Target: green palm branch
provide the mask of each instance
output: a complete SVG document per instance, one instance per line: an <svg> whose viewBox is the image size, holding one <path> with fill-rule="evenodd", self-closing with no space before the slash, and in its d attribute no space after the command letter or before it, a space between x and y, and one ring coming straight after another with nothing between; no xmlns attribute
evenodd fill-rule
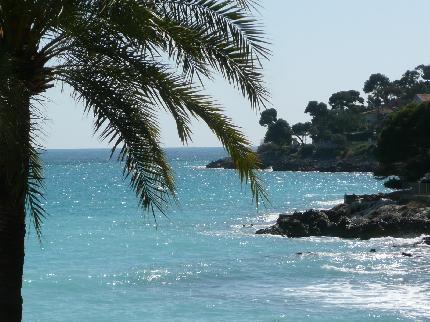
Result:
<svg viewBox="0 0 430 322"><path fill-rule="evenodd" d="M245 96L254 110L263 107L269 98L264 85L261 60L267 59L270 54L267 42L259 24L252 14L256 1L249 0L0 0L0 260L3 267L16 266L14 270L0 269L0 319L13 321L20 316L20 293L15 291L21 287L26 208L39 236L45 212L43 208L43 175L40 155L39 136L43 135L43 93L52 86L70 86L74 97L84 104L86 112L94 116L94 127L100 138L113 145L112 155L117 155L124 165L124 175L128 177L142 207L164 211L166 206L175 196L175 185L172 172L160 143L160 127L156 116L159 109L164 109L174 117L179 138L186 145L192 137L191 120L196 119L204 121L222 143L234 161L241 181L249 183L254 199L266 198L265 192L255 171L260 162L250 147L250 142L223 112L222 106L209 96L204 94L203 85L218 73ZM19 295L5 301L7 291Z"/></svg>
<svg viewBox="0 0 430 322"><path fill-rule="evenodd" d="M249 1L202 1L190 0L142 1L123 0L119 1L44 1L45 5L38 1L31 4L25 3L27 23L33 22L33 28L26 31L18 28L22 36L32 40L41 72L30 96L39 95L56 80L71 86L76 98L84 102L87 112L94 114L96 131L100 133L100 137L114 144L113 150L120 146L120 160L125 161L124 173L130 177L132 185L143 207L163 210L167 199L174 195L174 184L170 168L160 145L159 130L155 116L157 108L163 107L175 118L179 137L186 144L191 137L190 120L194 117L203 120L218 137L232 157L238 169L241 180L250 181L254 198L264 194L261 184L254 172L259 163L243 134L222 113L222 108L209 97L202 94L201 88L193 80L195 76L200 82L212 77L213 72L219 72L248 98L254 108L264 105L267 99L267 92L263 84L260 59L268 57L267 43L255 19L249 16ZM31 213L38 233L43 212L41 205L37 202L43 196L37 188L42 184L41 169L37 149L32 148L28 194ZM0 8L4 37L4 46L8 46L7 37L8 24L19 9L20 3L4 1Z"/></svg>

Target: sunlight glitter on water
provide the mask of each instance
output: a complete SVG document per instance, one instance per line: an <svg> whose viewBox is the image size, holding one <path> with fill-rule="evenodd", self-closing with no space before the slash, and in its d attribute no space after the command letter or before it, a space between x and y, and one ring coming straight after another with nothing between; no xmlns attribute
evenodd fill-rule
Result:
<svg viewBox="0 0 430 322"><path fill-rule="evenodd" d="M262 172L272 203L255 209L248 187L241 187L234 171L202 169L207 162L223 156L222 149L191 149L187 150L169 150L178 184L179 207L172 206L168 218L158 216L157 227L152 218L138 209L135 196L121 176L121 166L104 160L109 151L95 153L91 158L81 151L54 152L46 156L47 207L50 214L44 226L44 242L42 250L33 236L29 238L27 245L24 289L25 321L162 321L221 320L242 321L302 320L304 316L309 320L326 321L362 321L374 317L385 321L400 320L425 320L430 304L427 295L430 290L430 247L412 246L418 239L403 239L385 238L366 241L319 237L290 239L277 236L256 236L254 232L275 222L279 214L314 208L328 208L340 201L345 193L376 193L385 188L369 174ZM402 251L411 253L414 257L402 257ZM376 253L368 252L375 247Z"/></svg>

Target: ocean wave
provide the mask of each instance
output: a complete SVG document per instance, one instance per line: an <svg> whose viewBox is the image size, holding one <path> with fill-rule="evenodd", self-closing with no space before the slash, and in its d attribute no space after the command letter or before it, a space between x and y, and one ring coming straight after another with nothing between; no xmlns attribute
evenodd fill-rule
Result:
<svg viewBox="0 0 430 322"><path fill-rule="evenodd" d="M186 168L190 168L196 170L207 170L208 168L207 169L205 165L200 165L198 166L185 166Z"/></svg>
<svg viewBox="0 0 430 322"><path fill-rule="evenodd" d="M276 222L279 216L279 213L268 213L261 216L257 217L258 221L266 223L272 223Z"/></svg>
<svg viewBox="0 0 430 322"><path fill-rule="evenodd" d="M127 285L139 285L149 283L160 282L165 279L172 273L166 269L145 269L141 270L123 273L117 274L103 274L100 278L106 281L106 285L116 286Z"/></svg>
<svg viewBox="0 0 430 322"><path fill-rule="evenodd" d="M344 273L366 274L376 274L380 273L376 271L372 271L366 270L367 269L363 266L357 266L353 268L343 267L339 267L332 265L324 264L326 265L322 265L322 269L332 271L336 271Z"/></svg>
<svg viewBox="0 0 430 322"><path fill-rule="evenodd" d="M420 319L430 317L430 297L428 296L430 289L430 285L423 283L422 285L414 284L358 283L354 284L350 282L335 283L312 285L295 288L283 288L285 296L317 301L321 303L346 308L357 307L369 310L379 310L397 312L407 318Z"/></svg>

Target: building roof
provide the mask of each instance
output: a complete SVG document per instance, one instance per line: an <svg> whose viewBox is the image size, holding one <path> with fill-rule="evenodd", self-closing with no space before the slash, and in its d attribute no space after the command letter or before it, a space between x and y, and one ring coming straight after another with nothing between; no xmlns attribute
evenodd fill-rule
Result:
<svg viewBox="0 0 430 322"><path fill-rule="evenodd" d="M416 100L420 102L430 102L430 94L417 94L416 96Z"/></svg>

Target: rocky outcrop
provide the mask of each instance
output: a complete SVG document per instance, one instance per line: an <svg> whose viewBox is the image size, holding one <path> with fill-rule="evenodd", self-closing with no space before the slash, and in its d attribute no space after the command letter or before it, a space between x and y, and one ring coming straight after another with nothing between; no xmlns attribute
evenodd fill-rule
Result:
<svg viewBox="0 0 430 322"><path fill-rule="evenodd" d="M348 156L332 156L313 154L308 156L304 156L297 152L292 154L290 150L286 151L269 148L263 149L261 148L256 152L260 160L262 169L271 168L275 171L309 171L332 172L372 172L378 167L378 163L372 154L368 153L364 153L360 155ZM206 168L216 168L233 169L236 167L229 156L209 163Z"/></svg>
<svg viewBox="0 0 430 322"><path fill-rule="evenodd" d="M330 159L326 160L314 159L271 159L262 159L262 164L261 168L263 169L271 167L275 171L308 171L331 172L373 172L377 167L377 162L361 162L363 161L356 162L352 160L345 161L343 160L334 160ZM206 165L206 168L212 168L235 169L235 166L230 157L226 157L215 161L213 161Z"/></svg>
<svg viewBox="0 0 430 322"><path fill-rule="evenodd" d="M329 210L310 210L303 212L296 212L292 214L281 214L278 219L275 225L255 232L258 234L267 234L280 235L288 237L329 236L345 238L356 238L365 239L388 236L399 237L412 237L419 236L423 234L430 234L430 206L414 201L410 201L405 204L401 204L397 201L387 199L382 195L377 195L372 197L362 198L349 204L341 204Z"/></svg>
<svg viewBox="0 0 430 322"><path fill-rule="evenodd" d="M218 160L213 161L206 165L206 168L212 168L218 169L216 168L225 169L235 169L235 166L231 158L230 157L226 157Z"/></svg>

